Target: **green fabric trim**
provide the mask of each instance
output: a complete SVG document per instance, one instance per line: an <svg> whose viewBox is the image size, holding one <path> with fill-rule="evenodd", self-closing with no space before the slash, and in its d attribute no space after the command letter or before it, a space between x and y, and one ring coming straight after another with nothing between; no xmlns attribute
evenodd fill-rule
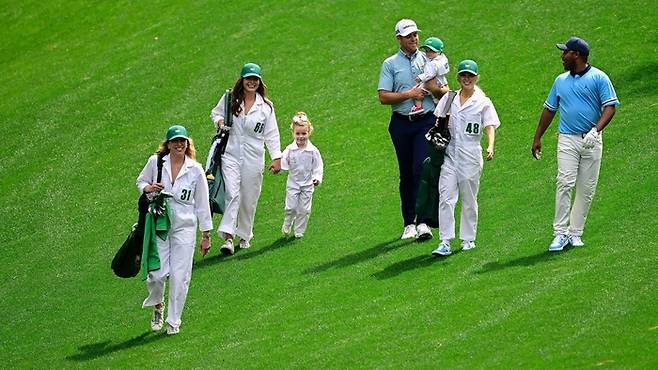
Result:
<svg viewBox="0 0 658 370"><path fill-rule="evenodd" d="M157 245L156 236L162 240L166 240L171 226L171 213L168 202L165 195L159 194L149 205L148 213L146 214L141 265L142 276L144 280L148 278L148 272L160 269L160 260Z"/></svg>

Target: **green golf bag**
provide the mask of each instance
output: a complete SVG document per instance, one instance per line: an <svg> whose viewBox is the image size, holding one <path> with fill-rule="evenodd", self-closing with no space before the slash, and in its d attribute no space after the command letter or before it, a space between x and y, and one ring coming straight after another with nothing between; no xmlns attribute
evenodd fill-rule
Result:
<svg viewBox="0 0 658 370"><path fill-rule="evenodd" d="M416 214L418 220L425 220L426 224L433 228L439 228L438 214L439 196L438 185L446 148L450 140L450 135L448 129L450 107L456 95L455 91L449 91L446 103L441 114L437 119L436 125L430 129L426 135L428 149L428 157L423 161L418 191L416 201Z"/></svg>
<svg viewBox="0 0 658 370"><path fill-rule="evenodd" d="M224 102L224 127L219 129L217 133L213 138L209 155L210 159L208 167L206 170L206 175L209 191L209 199L211 211L213 213L223 214L225 209L225 182L221 167L221 158L226 148L229 136L229 130L232 125L233 115L231 111L231 106L232 94L230 89L225 91Z"/></svg>
<svg viewBox="0 0 658 370"><path fill-rule="evenodd" d="M111 263L111 267L117 277L128 278L136 276L140 271L145 225L146 213L148 213L149 203L146 193L142 193L138 200L138 222L133 225L132 229L127 238L115 255ZM163 157L158 154L157 167L157 178L156 182L160 182L162 177Z"/></svg>

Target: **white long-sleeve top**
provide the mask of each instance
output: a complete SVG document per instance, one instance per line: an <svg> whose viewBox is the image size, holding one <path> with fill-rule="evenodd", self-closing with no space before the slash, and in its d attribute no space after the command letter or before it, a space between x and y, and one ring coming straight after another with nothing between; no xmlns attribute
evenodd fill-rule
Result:
<svg viewBox="0 0 658 370"><path fill-rule="evenodd" d="M448 83L446 75L449 73L449 63L447 57L443 54L438 54L435 58L428 61L425 65L422 73L417 76L422 82L426 82L436 77L439 86L447 85Z"/></svg>
<svg viewBox="0 0 658 370"><path fill-rule="evenodd" d="M174 231L185 228L195 228L198 224L200 231L207 231L213 229L209 200L209 192L205 173L201 165L194 160L186 156L185 161L176 179L172 179L170 156L166 154L163 158L162 177L161 182L164 186L164 191L172 193L173 197L169 203L172 214L171 225L171 230ZM136 183L138 189L141 194L146 186L156 182L157 178L157 155L152 155L138 177Z"/></svg>
<svg viewBox="0 0 658 370"><path fill-rule="evenodd" d="M479 172L482 166L482 149L480 143L485 127L490 126L497 128L501 125L495 108L492 102L479 87L475 87L473 95L462 105L459 98L460 90L454 99L450 108L449 128L451 139L447 147L443 166L451 166L457 169L457 173L463 178L471 177ZM448 93L440 99L434 114L438 117L443 110L448 98Z"/></svg>
<svg viewBox="0 0 658 370"><path fill-rule="evenodd" d="M228 143L222 158L252 165L264 166L264 146L266 146L272 159L281 158L280 137L274 109L266 103L264 98L256 92L256 100L249 112L245 113L244 102L241 103L242 111L239 116L233 116L233 124L230 129ZM224 118L224 94L212 111L210 116L216 127L220 120Z"/></svg>
<svg viewBox="0 0 658 370"><path fill-rule="evenodd" d="M281 164L281 169L289 171L287 182L288 188L297 189L308 186L313 187L313 180L317 180L320 184L323 180L323 162L319 150L308 140L306 146L303 150L294 142L288 145L283 152Z"/></svg>

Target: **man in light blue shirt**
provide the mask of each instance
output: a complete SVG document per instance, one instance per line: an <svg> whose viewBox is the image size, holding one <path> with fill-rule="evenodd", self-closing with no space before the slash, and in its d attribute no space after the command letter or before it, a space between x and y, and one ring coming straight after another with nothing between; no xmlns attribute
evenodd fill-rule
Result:
<svg viewBox="0 0 658 370"><path fill-rule="evenodd" d="M607 75L602 71L588 64L589 46L584 40L573 36L566 43L555 45L562 51L562 61L566 72L557 77L544 104L544 109L539 120L532 147L532 155L539 160L541 156L541 138L551 123L558 110L560 114L558 129L558 145L557 152L558 166L555 216L553 225L554 239L548 250L553 252L563 250L566 245L583 246L582 236L585 223L597 184L602 156L602 132L613 117L619 104L613 85ZM573 207L571 207L571 192L575 185L576 193Z"/></svg>
<svg viewBox="0 0 658 370"><path fill-rule="evenodd" d="M400 47L397 53L383 61L378 87L378 94L381 104L392 106L392 114L389 124L389 132L395 149L399 167L400 177L399 188L404 227L401 239L414 238L421 240L432 239L431 229L426 225L427 220L417 219L415 205L420 179L422 163L427 157L427 142L424 136L435 123L434 111L435 104L431 96L418 86L415 77L422 73L424 66L428 61L423 53L418 51L418 29L416 23L409 19L402 19L396 24L395 35ZM449 90L447 85L440 87L435 83L427 86L437 98ZM423 101L423 113L409 115L415 99Z"/></svg>

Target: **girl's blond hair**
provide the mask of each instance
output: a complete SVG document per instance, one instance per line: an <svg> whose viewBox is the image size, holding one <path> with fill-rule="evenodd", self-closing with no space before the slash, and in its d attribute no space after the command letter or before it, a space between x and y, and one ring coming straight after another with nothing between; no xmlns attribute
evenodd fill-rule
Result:
<svg viewBox="0 0 658 370"><path fill-rule="evenodd" d="M308 127L309 133L309 137L313 131L313 126L311 122L308 118L306 113L301 111L296 113L295 114L292 119L292 124L291 122L290 128L294 131L294 126L301 127Z"/></svg>

